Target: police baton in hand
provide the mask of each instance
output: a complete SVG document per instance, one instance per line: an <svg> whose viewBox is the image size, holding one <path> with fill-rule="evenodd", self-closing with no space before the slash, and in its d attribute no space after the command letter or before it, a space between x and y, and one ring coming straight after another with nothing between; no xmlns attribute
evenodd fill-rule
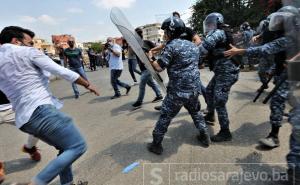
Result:
<svg viewBox="0 0 300 185"><path fill-rule="evenodd" d="M264 82L260 88L259 87L258 93L254 99L253 102L255 103L259 98L266 88L272 79L273 77L274 76L270 75L268 80L265 84Z"/></svg>

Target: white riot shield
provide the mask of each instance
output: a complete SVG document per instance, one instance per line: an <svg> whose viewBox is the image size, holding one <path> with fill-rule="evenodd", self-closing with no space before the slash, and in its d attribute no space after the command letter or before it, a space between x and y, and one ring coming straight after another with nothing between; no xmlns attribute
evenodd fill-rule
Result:
<svg viewBox="0 0 300 185"><path fill-rule="evenodd" d="M124 38L130 46L140 60L144 63L146 68L151 72L152 76L156 81L159 85L164 93L166 93L166 87L165 87L163 78L156 72L152 66L148 57L145 53L142 47L143 47L143 40L137 34L134 29L120 9L116 8L112 8L110 16L111 20L122 34Z"/></svg>

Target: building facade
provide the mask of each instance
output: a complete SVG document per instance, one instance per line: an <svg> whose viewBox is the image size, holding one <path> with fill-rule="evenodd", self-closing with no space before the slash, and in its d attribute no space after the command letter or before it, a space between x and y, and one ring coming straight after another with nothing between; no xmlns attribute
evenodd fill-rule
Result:
<svg viewBox="0 0 300 185"><path fill-rule="evenodd" d="M159 23L156 23L152 24L148 24L141 27L143 30L143 36L145 40L149 40L155 43L159 43L163 41L163 38L164 32L165 31L161 30L161 24Z"/></svg>

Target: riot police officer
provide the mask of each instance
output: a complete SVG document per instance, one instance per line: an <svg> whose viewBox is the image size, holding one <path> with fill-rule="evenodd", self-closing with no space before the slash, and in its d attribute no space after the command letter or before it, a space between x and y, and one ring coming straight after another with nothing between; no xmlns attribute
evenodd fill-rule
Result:
<svg viewBox="0 0 300 185"><path fill-rule="evenodd" d="M285 103L288 97L289 91L289 83L287 80L286 60L288 56L286 51L290 51L289 55L291 56L295 51L296 47L296 38L293 29L285 32L284 25L294 25L297 16L292 13L288 12L274 12L270 17L269 30L275 34L276 36L274 40L261 46L255 47L251 47L247 49L239 49L234 47L230 50L225 52L225 56L233 56L239 54L245 54L248 56L255 56L260 57L265 56L274 55L274 60L276 67L274 77L274 82L278 89L273 95L271 100L270 107L271 113L270 117L270 121L272 128L270 134L265 138L259 141L263 145L272 148L278 147L280 144L278 136L280 128L282 124L283 116L284 115Z"/></svg>
<svg viewBox="0 0 300 185"><path fill-rule="evenodd" d="M164 36L167 42L165 47L163 50L161 55L158 60L152 61L152 65L156 71L160 72L167 68L169 78L169 82L167 88L167 94L163 102L160 116L153 131L153 142L147 145L149 151L159 155L163 152L162 143L165 134L171 121L178 113L183 106L187 109L193 120L195 125L199 132L198 140L207 147L210 143L210 139L205 121L200 111L201 106L198 98L201 93L201 88L200 73L198 69L199 57L199 49L191 42L180 38L181 34L185 31L185 24L179 17L172 17L165 20L162 25L161 29L164 30Z"/></svg>
<svg viewBox="0 0 300 185"><path fill-rule="evenodd" d="M206 123L213 123L215 120L215 110L217 111L219 122L221 129L219 133L211 137L212 142L217 142L230 141L232 137L229 127L229 122L228 113L226 108L226 104L228 100L231 87L238 81L239 73L239 64L235 61L224 56L223 52L230 48L230 43L232 43L232 37L227 25L224 24L224 20L223 16L219 13L210 13L206 18L203 24L204 28L205 38L200 46L200 55L202 56L207 55L210 68L215 74L209 83L206 90L207 108L208 112L205 117Z"/></svg>

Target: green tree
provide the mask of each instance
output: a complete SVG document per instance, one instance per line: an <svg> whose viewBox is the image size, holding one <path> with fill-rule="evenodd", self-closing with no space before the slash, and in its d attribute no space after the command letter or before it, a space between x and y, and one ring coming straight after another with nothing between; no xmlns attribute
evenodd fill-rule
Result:
<svg viewBox="0 0 300 185"><path fill-rule="evenodd" d="M103 46L101 42L94 42L90 44L91 49L95 50L94 51L94 52L99 53L103 51Z"/></svg>
<svg viewBox="0 0 300 185"><path fill-rule="evenodd" d="M203 31L203 22L205 18L209 13L216 12L223 14L226 24L229 24L232 28L236 28L240 26L243 22L248 21L252 27L257 26L262 19L266 17L265 11L264 11L268 4L265 0L199 0L192 6L193 14L191 20L190 18L190 23L197 32L202 33Z"/></svg>

